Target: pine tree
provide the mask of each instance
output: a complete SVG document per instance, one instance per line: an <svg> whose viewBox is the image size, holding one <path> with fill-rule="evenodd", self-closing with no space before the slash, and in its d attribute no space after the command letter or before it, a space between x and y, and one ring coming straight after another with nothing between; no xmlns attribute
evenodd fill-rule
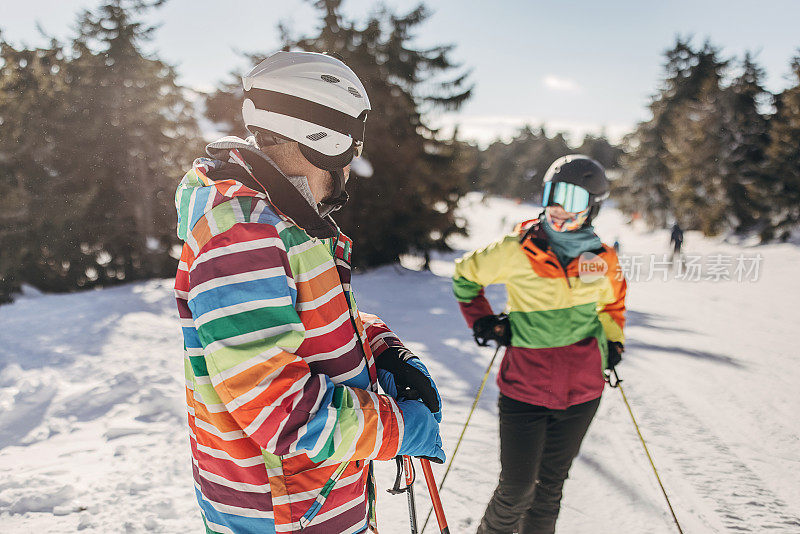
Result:
<svg viewBox="0 0 800 534"><path fill-rule="evenodd" d="M113 0L99 7L96 13L86 12L79 19L79 34L74 44L82 70L91 83L85 84L83 97L91 102L91 112L105 120L93 122L89 135L95 136L92 156L98 162L93 178L101 189L91 209L94 239L81 244L104 260L97 267L98 282L169 275L174 265L167 252L175 244L173 196L176 183L197 152L199 135L192 109L177 83L174 69L160 60L144 56L141 44L151 38L154 30L134 18L155 5L137 0Z"/></svg>
<svg viewBox="0 0 800 534"><path fill-rule="evenodd" d="M45 290L60 291L146 277L171 275L177 262L168 253L176 243L173 199L175 185L197 150L199 134L191 110L175 80L175 71L163 62L144 56L139 46L153 32L133 18L154 5L139 1L114 0L80 15L77 34L68 47L52 40L48 49L18 50L3 42L0 70L0 111L4 134L14 143L0 148L0 178L12 193L0 198L3 250L0 268L5 293L26 282Z"/></svg>
<svg viewBox="0 0 800 534"><path fill-rule="evenodd" d="M672 206L667 185L671 174L665 162L667 155L667 151L664 141L665 122L660 114L649 121L640 123L634 132L626 137L623 141L625 153L621 159L621 177L612 183L612 197L623 212L635 217L642 217L651 228L666 226L672 210Z"/></svg>
<svg viewBox="0 0 800 534"><path fill-rule="evenodd" d="M765 173L766 151L769 140L769 121L759 110L759 106L769 103L771 96L761 84L765 73L753 60L750 53L746 53L742 65L742 73L723 91L720 106L722 125L720 140L721 151L719 160L720 176L725 199L724 206L727 227L739 233L753 229L757 222L763 226L763 220L767 214L769 201L763 194L768 180Z"/></svg>
<svg viewBox="0 0 800 534"><path fill-rule="evenodd" d="M719 52L707 42L694 56L676 84L676 91L682 98L671 102L670 128L665 139L669 155L666 160L670 173L669 190L675 218L684 229L702 230L707 236L719 233L723 227L725 200L720 167L722 125L722 91L721 86L722 72L728 63L719 59Z"/></svg>
<svg viewBox="0 0 800 534"><path fill-rule="evenodd" d="M770 121L770 143L767 150L769 175L764 185L768 188L771 213L771 224L763 231L762 235L766 240L775 237L787 239L800 222L800 144L798 140L800 136L800 54L792 58L791 69L796 84L778 95L776 99L776 110Z"/></svg>
<svg viewBox="0 0 800 534"><path fill-rule="evenodd" d="M57 262L51 246L43 240L50 224L45 215L52 212L54 218L66 208L77 210L80 193L68 188L54 187L54 177L73 162L59 160L55 141L61 135L66 135L65 122L68 116L61 102L70 95L69 77L66 73L63 48L53 41L49 49L17 49L5 41L0 41L0 124L3 142L0 148L0 232L0 302L9 300L38 264L43 264L50 269L62 271L64 258Z"/></svg>
<svg viewBox="0 0 800 534"><path fill-rule="evenodd" d="M720 60L718 50L707 41L700 50L694 50L688 40L678 38L674 47L666 52L665 78L661 89L650 104L652 118L638 126L635 132L626 139L629 154L624 158L622 179L614 186L620 206L625 212L641 214L651 227L664 227L672 217L685 228L701 229L708 233L716 233L721 229L724 216L723 207L722 181L718 164L720 152L719 138L722 127L719 105L721 98L720 80L728 61Z"/></svg>
<svg viewBox="0 0 800 534"><path fill-rule="evenodd" d="M633 216L641 216L651 228L666 226L674 211L669 186L671 175L668 165L669 153L665 140L673 125L671 114L677 103L685 100L687 93L694 92L684 83L696 54L688 40L678 38L672 49L666 51L665 75L660 91L653 97L649 107L653 118L639 124L635 130L624 139L625 153L623 158L621 178L612 185L612 194L623 211Z"/></svg>

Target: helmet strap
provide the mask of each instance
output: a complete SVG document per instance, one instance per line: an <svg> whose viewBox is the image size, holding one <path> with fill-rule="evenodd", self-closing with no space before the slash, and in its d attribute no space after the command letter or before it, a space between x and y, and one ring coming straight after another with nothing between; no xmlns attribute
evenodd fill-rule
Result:
<svg viewBox="0 0 800 534"><path fill-rule="evenodd" d="M600 204L601 203L597 202L592 204L587 218L583 226L588 226L592 224L594 219L599 212Z"/></svg>
<svg viewBox="0 0 800 534"><path fill-rule="evenodd" d="M344 168L329 170L334 183L334 188L330 198L319 203L319 209L321 214L325 213L325 215L342 208L348 200L349 196L345 190L346 179L345 179Z"/></svg>
<svg viewBox="0 0 800 534"><path fill-rule="evenodd" d="M340 168L329 171L334 183L334 190L331 196L335 198L341 197L345 190L346 181L345 179L344 168Z"/></svg>

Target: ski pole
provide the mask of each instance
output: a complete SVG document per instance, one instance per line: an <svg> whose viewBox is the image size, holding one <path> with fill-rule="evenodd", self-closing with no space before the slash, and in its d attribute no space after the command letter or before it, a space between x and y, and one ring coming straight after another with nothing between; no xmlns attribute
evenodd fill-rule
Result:
<svg viewBox="0 0 800 534"><path fill-rule="evenodd" d="M680 534L684 533L677 518L665 489L663 485L651 455L639 427L621 384L622 381L617 374L616 369L612 369L606 376L606 380L612 388L618 388L632 420L643 447L665 499L675 524ZM616 381L612 383L609 377L612 372Z"/></svg>
<svg viewBox="0 0 800 534"><path fill-rule="evenodd" d="M389 493L394 495L405 492L407 493L411 534L418 534L418 526L417 522L415 500L413 490L413 484L415 480L415 474L411 457L405 455L395 457L398 469L394 485L391 489L387 490ZM405 487L401 489L400 484L403 477L405 473Z"/></svg>
<svg viewBox="0 0 800 534"><path fill-rule="evenodd" d="M413 484L415 480L415 474L411 457L406 455L407 456L403 456L403 463L405 474L405 482L406 482L409 511L411 530L411 534L418 534L418 529L415 500L413 489Z"/></svg>
<svg viewBox="0 0 800 534"><path fill-rule="evenodd" d="M425 479L432 504L432 508L435 512L440 531L440 534L450 534L439 494L429 460L425 458L420 459Z"/></svg>
<svg viewBox="0 0 800 534"><path fill-rule="evenodd" d="M496 358L502 345L498 345L484 375L482 381L472 405L465 423L441 480L438 486L438 490L442 489L448 474L450 470L474 411L482 394L484 388ZM433 511L433 506L429 511L423 524L421 533L423 534Z"/></svg>

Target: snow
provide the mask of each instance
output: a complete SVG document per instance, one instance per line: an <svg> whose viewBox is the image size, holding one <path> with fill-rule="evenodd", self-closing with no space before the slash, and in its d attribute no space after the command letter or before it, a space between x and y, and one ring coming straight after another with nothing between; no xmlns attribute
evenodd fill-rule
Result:
<svg viewBox="0 0 800 534"><path fill-rule="evenodd" d="M183 399L181 339L169 280L155 280L107 289L63 295L44 295L29 289L13 304L0 307L0 521L8 532L202 532L202 523L194 498ZM736 257L761 258L757 280L676 280L672 271L665 282L659 264L648 282L650 253L659 261L668 248L668 231L651 232L624 223L621 214L609 209L602 213L596 226L606 243L618 236L627 257L640 253L644 267L638 279L629 281L627 351L619 368L624 388L685 532L800 532L800 431L795 302L800 292L800 249L791 243L752 247L686 234L686 256L702 255L711 274L715 255L736 262ZM450 292L451 261L466 250L485 245L519 221L537 216L537 207L470 194L462 204L462 215L470 222L471 236L452 240L457 252L433 256L431 273L392 265L356 275L353 283L362 309L379 314L427 363L444 397L443 435L446 453L451 454L493 350L475 346ZM618 390L607 390L566 485L558 533L670 533L676 530ZM494 486L499 468L494 372L474 415L442 494L452 533L474 531ZM393 461L377 465L379 520L382 533L409 532L406 497L386 494L395 474ZM421 521L428 509L427 491L418 469L417 504ZM491 287L487 293L499 312L505 297L501 288ZM433 466L440 479L445 466ZM426 532L437 532L433 518Z"/></svg>

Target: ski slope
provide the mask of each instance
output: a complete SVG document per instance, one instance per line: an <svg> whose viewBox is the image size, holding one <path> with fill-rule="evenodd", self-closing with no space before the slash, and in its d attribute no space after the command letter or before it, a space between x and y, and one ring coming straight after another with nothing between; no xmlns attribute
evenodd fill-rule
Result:
<svg viewBox="0 0 800 534"><path fill-rule="evenodd" d="M686 256L700 255L711 265L700 281L678 280L658 262L649 281L649 254L663 255L668 249L668 234L625 225L619 212L606 209L597 221L598 233L609 243L618 235L624 256L642 258L643 272L630 271L626 354L619 368L624 387L685 533L766 532L800 533L800 412L796 301L800 293L800 249L791 243L752 247L725 243L686 233ZM193 491L184 409L180 328L175 313L170 280L155 280L113 288L65 295L43 295L30 290L13 305L0 306L0 522L6 532L188 533L203 530ZM536 207L469 195L460 211L470 224L471 236L452 241L458 252L434 257L432 272L415 271L415 258L355 276L353 283L361 309L379 314L425 361L440 387L444 404L443 437L447 454L451 452L493 351L475 346L450 291L452 260L466 250L485 245L519 221L537 215ZM568 479L557 532L564 534L677 532L618 391L608 389ZM492 374L442 494L452 533L474 532L499 471L495 386ZM405 497L386 494L394 476L394 462L378 464L378 516L382 534L409 532ZM734 280L718 280L722 259L750 258L761 255L757 280L737 281L733 265L728 270ZM421 520L429 507L420 469L415 491ZM501 288L490 288L488 295L499 312L505 297ZM438 532L432 519L426 532ZM445 469L433 466L439 478Z"/></svg>

